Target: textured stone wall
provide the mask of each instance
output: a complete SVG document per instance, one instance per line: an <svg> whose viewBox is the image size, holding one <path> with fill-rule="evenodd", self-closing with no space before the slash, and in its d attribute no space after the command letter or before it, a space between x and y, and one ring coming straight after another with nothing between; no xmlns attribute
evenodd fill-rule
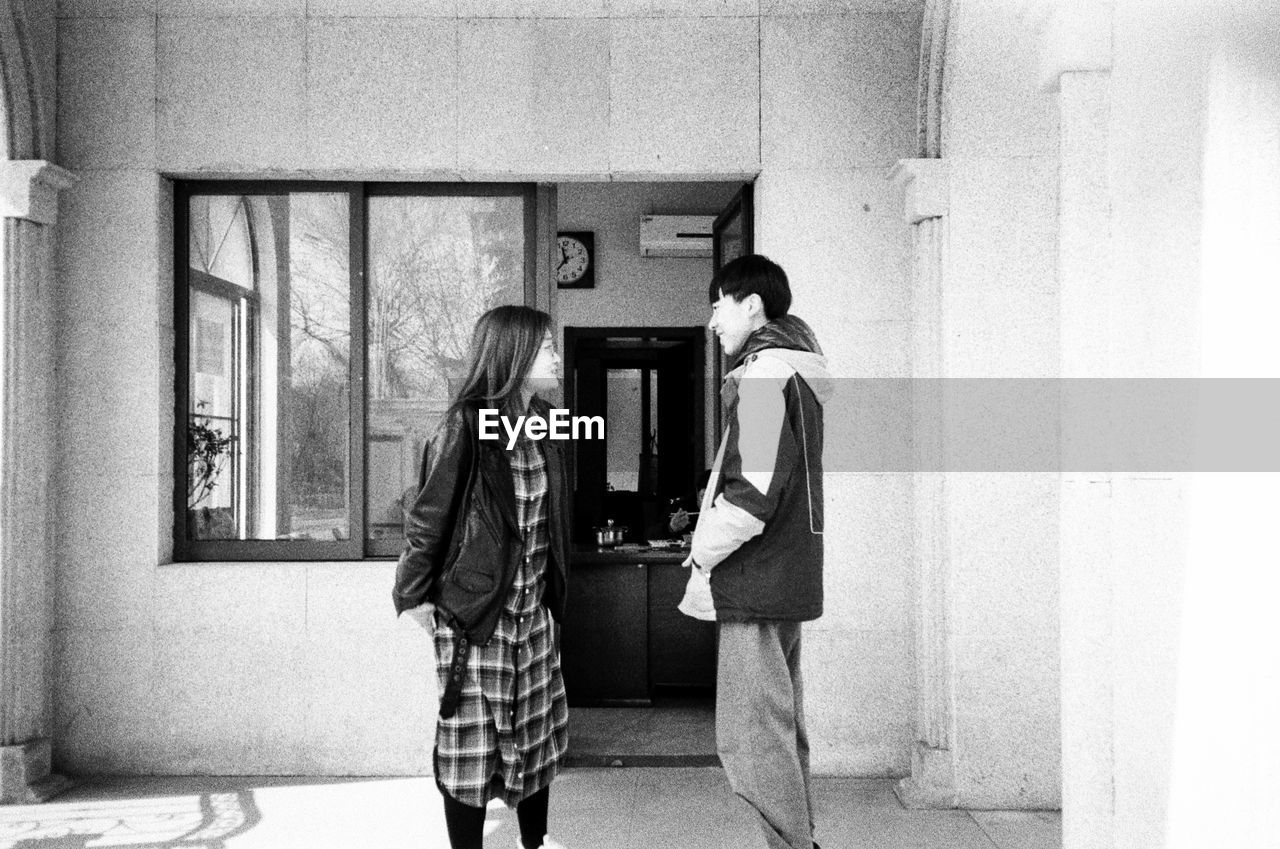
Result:
<svg viewBox="0 0 1280 849"><path fill-rule="evenodd" d="M171 564L172 230L168 175L523 180L740 180L758 174L758 246L788 267L796 289L796 311L812 322L840 375L907 374L909 233L898 221L885 171L913 149L919 3L655 2L479 2L243 0L62 0L58 30L59 157L82 177L68 201L61 244L60 395L57 756L69 769L156 772L400 773L429 771L433 693L430 650L420 634L393 620L387 599L391 563ZM847 476L828 483L828 614L810 632L805 659L817 771L896 776L907 769L912 703L907 568L910 543L909 482L888 476Z"/></svg>

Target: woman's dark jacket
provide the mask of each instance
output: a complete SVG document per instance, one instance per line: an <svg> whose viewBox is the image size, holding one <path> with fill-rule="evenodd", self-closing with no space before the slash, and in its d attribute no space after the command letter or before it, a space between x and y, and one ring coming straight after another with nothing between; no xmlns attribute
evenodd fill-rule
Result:
<svg viewBox="0 0 1280 849"><path fill-rule="evenodd" d="M512 472L504 446L506 439L480 441L478 437L478 405L470 404L453 408L424 452L418 496L406 516L407 544L397 566L393 598L397 614L430 601L454 627L464 632L473 644L484 644L491 636L525 550L518 520ZM557 621L561 619L566 596L569 530L569 497L562 443L546 438L540 442L547 466L548 561L543 602ZM548 417L549 405L535 397L528 413ZM463 504L470 481L471 498Z"/></svg>

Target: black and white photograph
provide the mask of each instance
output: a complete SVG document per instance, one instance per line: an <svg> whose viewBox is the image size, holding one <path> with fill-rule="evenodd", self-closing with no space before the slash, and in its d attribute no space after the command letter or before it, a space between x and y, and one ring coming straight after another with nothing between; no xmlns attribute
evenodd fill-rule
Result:
<svg viewBox="0 0 1280 849"><path fill-rule="evenodd" d="M1280 552L1280 6L1270 0L0 0L0 849L1190 849L1280 849Z"/></svg>

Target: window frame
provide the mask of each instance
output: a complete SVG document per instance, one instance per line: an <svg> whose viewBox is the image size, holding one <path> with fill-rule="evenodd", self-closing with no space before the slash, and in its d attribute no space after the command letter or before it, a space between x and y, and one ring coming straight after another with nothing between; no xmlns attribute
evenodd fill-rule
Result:
<svg viewBox="0 0 1280 849"><path fill-rule="evenodd" d="M231 421L232 439L243 439L247 433L251 438L256 429L253 409L239 411L240 388L243 374L246 380L251 380L256 366L256 335L253 324L249 324L251 335L248 339L242 338L238 323L231 328L232 346L232 383L237 389L233 392L232 413L230 417L188 413L183 427L194 417L215 418ZM244 302L251 317L256 315L258 294L249 292L221 278L188 267L188 296L193 291L229 304L234 314L238 316ZM254 463L243 464L238 450L232 458L232 479L236 486L231 498L233 511L238 515L241 511L240 494L242 475L246 475ZM243 362L235 358L242 343L247 356ZM190 334L190 320L186 330Z"/></svg>
<svg viewBox="0 0 1280 849"><path fill-rule="evenodd" d="M538 200L536 183L499 183L363 182L350 181L174 179L173 184L174 335L173 556L174 562L258 561L345 561L384 560L398 554L402 541L366 540L366 424L368 409L366 394L366 278L368 201L372 197L428 196L517 197L523 201L524 254L524 304L536 304L538 285ZM349 391L348 510L349 534L346 540L195 540L188 537L188 472L187 439L190 397L190 198L204 194L252 196L278 195L291 193L342 193L348 195L350 344L348 382Z"/></svg>

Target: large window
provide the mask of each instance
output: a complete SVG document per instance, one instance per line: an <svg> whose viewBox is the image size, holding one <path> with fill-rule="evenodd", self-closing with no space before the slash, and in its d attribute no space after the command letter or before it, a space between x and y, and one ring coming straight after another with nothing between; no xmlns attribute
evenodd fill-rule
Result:
<svg viewBox="0 0 1280 849"><path fill-rule="evenodd" d="M480 313L496 304L530 302L533 291L534 200L532 188L517 186L391 186L379 184L249 184L190 183L177 186L177 430L175 446L175 556L179 559L347 559L398 553L403 543L402 509L414 494L424 445L441 419L464 368L471 329Z"/></svg>

